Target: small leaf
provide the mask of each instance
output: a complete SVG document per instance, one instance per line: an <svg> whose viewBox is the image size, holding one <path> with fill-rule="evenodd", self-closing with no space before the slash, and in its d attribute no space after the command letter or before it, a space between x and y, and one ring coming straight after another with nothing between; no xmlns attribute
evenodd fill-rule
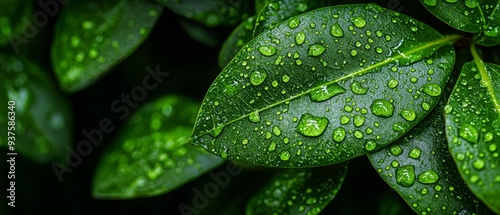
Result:
<svg viewBox="0 0 500 215"><path fill-rule="evenodd" d="M116 0L104 1L91 0L87 1L72 1L64 7L56 25L54 41L52 48L52 63L62 89L69 92L75 92L91 84L111 68L131 54L147 37L161 13L162 8L159 4L141 0Z"/></svg>
<svg viewBox="0 0 500 215"><path fill-rule="evenodd" d="M475 39L478 44L487 46L491 46L500 44L500 2L496 0L463 0L459 1L455 0L420 0L427 9L434 15L449 25L459 30L460 30L472 33L479 33L478 37Z"/></svg>
<svg viewBox="0 0 500 215"><path fill-rule="evenodd" d="M32 20L31 19L33 9L33 5L31 1L24 0L2 0L0 3L0 8L2 8L0 15L0 47L9 43L14 47L14 51L17 52L18 50L17 45L13 45L16 43L21 43L25 37L22 32L29 23L27 22Z"/></svg>
<svg viewBox="0 0 500 215"><path fill-rule="evenodd" d="M478 57L474 47L473 49L474 61L464 64L461 74L445 108L446 116L446 131L449 149L456 163L462 177L472 192L496 213L500 213L500 161L499 157L500 149L500 66L495 64L485 63Z"/></svg>
<svg viewBox="0 0 500 215"><path fill-rule="evenodd" d="M338 192L346 175L348 165L346 162L333 166L302 169L286 169L272 177L268 184L261 189L249 202L246 209L246 214L250 215L255 214L319 214L324 207L333 199Z"/></svg>
<svg viewBox="0 0 500 215"><path fill-rule="evenodd" d="M0 109L0 128L4 132L0 141L0 146L10 149L10 144L6 141L13 141L13 151L17 152L38 163L47 163L51 161L64 159L67 152L65 149L71 144L72 138L72 116L70 110L70 105L68 99L55 88L56 84L50 79L49 73L26 59L0 54L0 62L2 62L0 70L0 103L6 106ZM16 102L11 110L7 108L8 101ZM14 123L14 127L8 129L8 125ZM13 132L8 136L7 131ZM7 138L7 136L14 138Z"/></svg>
<svg viewBox="0 0 500 215"><path fill-rule="evenodd" d="M220 68L224 68L233 58L241 49L244 45L252 39L252 34L255 22L255 16L252 16L237 26L225 41L223 44L219 53L218 61Z"/></svg>
<svg viewBox="0 0 500 215"><path fill-rule="evenodd" d="M413 210L420 214L470 214L477 213L477 201L461 179L453 160L448 150L444 128L443 106L439 106L428 116L407 134L389 146L379 151L368 154L371 163L387 184L397 191Z"/></svg>
<svg viewBox="0 0 500 215"><path fill-rule="evenodd" d="M248 17L251 11L251 1L217 0L156 0L174 12L187 18L198 21L210 27L221 26L235 25Z"/></svg>
<svg viewBox="0 0 500 215"><path fill-rule="evenodd" d="M388 144L403 135L422 119L435 105L453 67L454 61L454 51L449 44L460 37L454 36L442 36L430 27L410 18L374 5L345 5L319 9L294 17L257 37L246 45L222 72L209 89L201 108L192 137L192 142L217 155L226 154L228 159L239 160L256 165L279 167L301 167L333 164L359 156ZM292 20L300 24L291 29L288 24ZM341 32L343 36L334 36L331 32Z"/></svg>
<svg viewBox="0 0 500 215"><path fill-rule="evenodd" d="M118 136L105 151L103 157L98 166L94 177L93 194L95 198L132 198L159 195L173 190L212 169L222 163L223 159L209 154L190 145L185 144L191 132L194 119L199 105L182 97L172 96L167 96L141 107L123 127Z"/></svg>
<svg viewBox="0 0 500 215"><path fill-rule="evenodd" d="M261 9L258 13L253 34L254 37L263 32L271 28L275 25L293 16L322 7L326 6L332 0L283 0L285 1L277 0L267 0Z"/></svg>

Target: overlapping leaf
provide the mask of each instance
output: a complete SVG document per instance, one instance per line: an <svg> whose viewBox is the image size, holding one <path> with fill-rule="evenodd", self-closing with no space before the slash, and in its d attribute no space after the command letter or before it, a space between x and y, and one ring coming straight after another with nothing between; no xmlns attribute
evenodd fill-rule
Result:
<svg viewBox="0 0 500 215"><path fill-rule="evenodd" d="M288 169L278 173L272 178L269 183L265 186L254 196L251 199L247 205L246 214L250 215L257 214L319 214L324 207L333 199L338 192L342 184L347 172L347 162L333 166L325 167L302 169Z"/></svg>
<svg viewBox="0 0 500 215"><path fill-rule="evenodd" d="M255 23L255 16L252 16L237 26L229 36L224 42L219 53L218 62L220 69L224 68L241 49L243 46L253 38L252 35Z"/></svg>
<svg viewBox="0 0 500 215"><path fill-rule="evenodd" d="M215 167L222 163L223 159L202 151L191 145L185 145L191 132L195 116L199 105L182 97L174 96L166 96L154 102L141 107L124 126L116 139L107 150L97 168L94 178L93 195L99 198L129 198L158 195L168 192L182 185Z"/></svg>
<svg viewBox="0 0 500 215"><path fill-rule="evenodd" d="M461 74L445 108L446 116L446 132L450 151L456 163L462 177L472 192L496 213L500 213L500 138L500 66L495 64L485 63L481 60L473 47L474 61L464 64Z"/></svg>
<svg viewBox="0 0 500 215"><path fill-rule="evenodd" d="M286 167L313 166L331 164L356 157L386 145L403 135L416 124L434 107L449 76L454 62L454 52L450 45L458 36L443 36L428 26L406 16L372 5L348 5L323 8L294 17L257 37L245 46L222 72L209 89L198 116L191 142L225 158L243 161L258 165Z"/></svg>
<svg viewBox="0 0 500 215"><path fill-rule="evenodd" d="M52 47L52 63L62 89L69 92L77 91L91 84L111 68L131 54L148 36L162 10L162 5L141 0L115 0L103 1L91 0L89 1L72 1L65 6L56 26L54 40Z"/></svg>
<svg viewBox="0 0 500 215"><path fill-rule="evenodd" d="M50 78L47 72L26 59L0 54L0 95L0 101L5 107L0 109L0 128L4 132L0 141L0 146L7 148L12 152L16 152L36 162L45 163L56 160L62 160L66 154L66 147L70 146L72 139L72 116L68 99L57 90L56 85ZM10 111L7 107L8 101L13 101L15 104L11 110L16 114L6 114ZM15 129L7 129L9 120L15 124ZM7 131L13 132L9 136L14 138L7 139ZM9 145L7 140L11 140L13 144Z"/></svg>
<svg viewBox="0 0 500 215"><path fill-rule="evenodd" d="M449 25L459 30L474 33L478 33L476 40L478 44L490 46L500 44L500 2L497 0L459 0L461 1L453 0L420 0L429 11L437 17Z"/></svg>
<svg viewBox="0 0 500 215"><path fill-rule="evenodd" d="M406 135L392 144L391 146L376 152L368 154L371 163L386 182L403 197L411 208L420 214L472 214L478 212L478 208L477 201L462 180L453 160L449 153L444 130L444 119L442 109L444 105L438 107Z"/></svg>
<svg viewBox="0 0 500 215"><path fill-rule="evenodd" d="M27 39L22 33L27 24L33 24L26 22L31 19L30 15L32 14L33 7L32 2L28 1L16 0L4 0L0 2L0 8L2 8L0 12L0 46L10 43L12 44L15 52L17 52L19 47L14 44L20 43L24 43ZM28 36L31 36L32 31Z"/></svg>

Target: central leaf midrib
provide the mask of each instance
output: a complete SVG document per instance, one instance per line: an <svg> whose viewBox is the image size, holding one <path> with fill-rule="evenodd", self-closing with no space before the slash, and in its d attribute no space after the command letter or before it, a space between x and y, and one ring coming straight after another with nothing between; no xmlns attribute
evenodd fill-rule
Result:
<svg viewBox="0 0 500 215"><path fill-rule="evenodd" d="M479 5L479 9L484 21L484 27L483 31L487 29L490 25L490 23L494 20L492 19L487 18L494 15L497 9L498 10L500 6L500 0L496 3L496 5L492 12L488 16L488 17L487 17L485 17L482 11L481 5L480 7ZM499 16L498 18L500 18Z"/></svg>
<svg viewBox="0 0 500 215"><path fill-rule="evenodd" d="M347 79L353 77L364 74L378 67L380 67L400 59L405 58L404 56L409 56L417 52L433 47L437 45L443 45L447 43L452 43L461 37L458 35L448 35L439 39L418 47L409 51L400 53L394 57L390 57L380 62L358 71L342 77L338 79L333 80L312 88L296 95L269 105L265 107L251 112L261 112L268 109L279 105L296 99L309 94L314 91L319 90L321 87L330 85ZM224 127L238 121L248 117L250 113L248 113L226 123L225 124L216 126L209 130L194 137L194 139L205 135L213 131L220 126Z"/></svg>
<svg viewBox="0 0 500 215"><path fill-rule="evenodd" d="M475 45L472 45L471 49L475 64L477 67L483 80L485 80L487 87L487 89L492 99L495 108L497 113L500 115L500 103L497 99L494 91L492 82L486 70L485 65L481 58L479 56L475 47Z"/></svg>

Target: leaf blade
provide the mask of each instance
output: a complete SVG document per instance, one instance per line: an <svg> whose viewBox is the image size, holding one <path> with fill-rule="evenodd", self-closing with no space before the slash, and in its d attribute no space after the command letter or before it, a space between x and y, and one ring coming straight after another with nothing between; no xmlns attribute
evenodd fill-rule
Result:
<svg viewBox="0 0 500 215"><path fill-rule="evenodd" d="M393 141L417 123L438 102L438 97L450 73L454 60L454 51L448 44L456 40L457 36L442 36L431 28L406 17L373 5L352 5L324 8L297 16L252 40L228 65L209 89L201 108L192 137L192 142L218 155L259 165L289 167L327 165L359 156ZM384 116L383 112L392 110L395 117L404 109L415 110L415 118L411 120ZM397 28L398 32L386 34L375 27L388 23L387 29ZM312 130L297 129L300 123L299 118L311 123ZM337 37L331 33L331 28L337 28L341 23L345 35ZM315 129L323 129L323 134L316 138L306 134ZM398 74L413 74L424 77L410 81ZM336 142L332 138L333 132L350 135ZM306 35L309 40L297 45L296 35ZM361 36L369 47L365 52L367 46L357 45ZM298 21L302 24L291 28L287 24ZM412 26L394 24L392 20L408 24L412 22ZM333 23L330 27L322 27L321 23ZM338 93L339 86L348 93ZM426 41L415 44L412 39ZM341 127L344 131L334 131L335 127ZM392 79L396 80L394 87L389 83ZM353 123L356 116L361 125ZM378 77L382 73L385 79ZM344 125L344 116L348 118ZM424 88L433 89L427 92ZM366 93L369 99L364 99ZM398 99L388 100L393 97Z"/></svg>

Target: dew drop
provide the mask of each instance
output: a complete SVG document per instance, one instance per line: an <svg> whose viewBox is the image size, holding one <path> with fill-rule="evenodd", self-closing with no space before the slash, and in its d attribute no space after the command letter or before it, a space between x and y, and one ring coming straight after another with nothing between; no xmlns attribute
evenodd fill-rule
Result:
<svg viewBox="0 0 500 215"><path fill-rule="evenodd" d="M471 125L469 124L463 124L460 126L459 133L460 137L461 137L471 143L477 143L479 138L479 134L477 129Z"/></svg>
<svg viewBox="0 0 500 215"><path fill-rule="evenodd" d="M333 132L332 139L335 141L340 143L341 142L345 139L346 134L346 130L344 128L340 127L336 128Z"/></svg>
<svg viewBox="0 0 500 215"><path fill-rule="evenodd" d="M344 32L338 23L337 23L333 25L330 30L331 35L335 36L336 37L342 37L344 36Z"/></svg>
<svg viewBox="0 0 500 215"><path fill-rule="evenodd" d="M290 154L289 152L285 150L286 151L282 151L280 154L280 159L284 161L288 161L289 160L291 155Z"/></svg>
<svg viewBox="0 0 500 215"><path fill-rule="evenodd" d="M258 50L262 55L267 56L272 56L276 54L277 50L274 46L266 45L262 46L261 45L258 49Z"/></svg>
<svg viewBox="0 0 500 215"><path fill-rule="evenodd" d="M267 77L267 73L264 71L257 71L259 70L252 72L252 74L250 76L250 82L254 85L256 86L259 85L264 82L264 81Z"/></svg>
<svg viewBox="0 0 500 215"><path fill-rule="evenodd" d="M387 86L392 89L397 87L398 85L398 81L396 79L392 79L388 81Z"/></svg>
<svg viewBox="0 0 500 215"><path fill-rule="evenodd" d="M365 26L366 25L366 21L361 17L356 17L353 21L353 23L356 27L361 28Z"/></svg>
<svg viewBox="0 0 500 215"><path fill-rule="evenodd" d="M351 87L352 92L359 95L363 95L367 93L368 92L368 88L364 88L360 82L356 81L355 81L351 84L350 88Z"/></svg>
<svg viewBox="0 0 500 215"><path fill-rule="evenodd" d="M285 83L289 82L290 78L288 75L283 75L282 77L282 81Z"/></svg>
<svg viewBox="0 0 500 215"><path fill-rule="evenodd" d="M393 124L392 128L394 131L403 133L407 131L406 125L402 122L397 122Z"/></svg>
<svg viewBox="0 0 500 215"><path fill-rule="evenodd" d="M249 118L250 121L256 123L260 122L260 116L259 112L255 111L255 112L250 113Z"/></svg>
<svg viewBox="0 0 500 215"><path fill-rule="evenodd" d="M390 151L393 155L397 156L401 155L403 151L401 147L397 145L394 145L390 147Z"/></svg>
<svg viewBox="0 0 500 215"><path fill-rule="evenodd" d="M439 175L433 170L427 170L418 175L418 177L417 181L423 184L431 184L436 183L439 179Z"/></svg>
<svg viewBox="0 0 500 215"><path fill-rule="evenodd" d="M405 165L407 166L402 166L396 170L396 182L400 185L405 187L409 187L413 185L415 181L416 177L414 170L414 166L410 165Z"/></svg>
<svg viewBox="0 0 500 215"><path fill-rule="evenodd" d="M430 96L436 97L440 95L441 95L441 89L439 85L431 83L432 84L425 84L423 87L423 92Z"/></svg>
<svg viewBox="0 0 500 215"><path fill-rule="evenodd" d="M308 51L308 55L311 56L319 56L324 53L326 49L322 45L318 44L314 44L310 46Z"/></svg>
<svg viewBox="0 0 500 215"><path fill-rule="evenodd" d="M340 123L343 125L348 124L350 121L350 117L345 115L344 115L340 117Z"/></svg>
<svg viewBox="0 0 500 215"><path fill-rule="evenodd" d="M281 135L281 131L279 127L275 126L272 128L272 130L273 134L277 136L280 136Z"/></svg>
<svg viewBox="0 0 500 215"><path fill-rule="evenodd" d="M444 108L445 113L447 113L448 114L449 112L450 114L453 108L451 105L446 105Z"/></svg>
<svg viewBox="0 0 500 215"><path fill-rule="evenodd" d="M346 92L346 90L338 85L339 84L331 84L329 85L322 85L318 90L314 90L314 91L310 93L310 99L315 102L320 102L325 101L335 96Z"/></svg>
<svg viewBox="0 0 500 215"><path fill-rule="evenodd" d="M322 117L318 117L305 113L307 114L303 114L297 126L296 131L300 134L310 137L315 137L319 136L325 131L327 127L329 122L327 118Z"/></svg>
<svg viewBox="0 0 500 215"><path fill-rule="evenodd" d="M271 142L271 143L268 148L269 149L267 150L271 152L276 150L276 143L275 142Z"/></svg>
<svg viewBox="0 0 500 215"><path fill-rule="evenodd" d="M370 140L366 142L364 146L364 147L366 151L371 151L375 150L377 145L376 142L375 142L371 140Z"/></svg>
<svg viewBox="0 0 500 215"><path fill-rule="evenodd" d="M415 159L419 159L421 155L421 150L417 148L413 148L408 154L409 157Z"/></svg>
<svg viewBox="0 0 500 215"><path fill-rule="evenodd" d="M405 120L410 121L410 122L415 120L416 116L416 114L414 110L410 109L403 109L400 114L400 116L402 116Z"/></svg>
<svg viewBox="0 0 500 215"><path fill-rule="evenodd" d="M437 4L437 0L423 0L423 2L425 5L432 6L436 6Z"/></svg>
<svg viewBox="0 0 500 215"><path fill-rule="evenodd" d="M360 115L356 115L358 116L355 116L353 122L356 127L359 127L363 125L365 121L365 117Z"/></svg>
<svg viewBox="0 0 500 215"><path fill-rule="evenodd" d="M477 0L465 0L465 5L469 8L474 8L478 6L478 4Z"/></svg>
<svg viewBox="0 0 500 215"><path fill-rule="evenodd" d="M476 159L473 163L473 167L477 170L482 170L485 166L485 161L482 159Z"/></svg>
<svg viewBox="0 0 500 215"><path fill-rule="evenodd" d="M301 32L298 32L295 36L295 41L297 45L299 45L303 44L306 38L306 37L305 33Z"/></svg>
<svg viewBox="0 0 500 215"><path fill-rule="evenodd" d="M288 23L288 26L292 29L293 29L297 28L300 24L301 23L299 19L295 17L291 19L290 19Z"/></svg>
<svg viewBox="0 0 500 215"><path fill-rule="evenodd" d="M394 107L389 101L382 99L378 99L374 100L370 107L371 110L374 115L377 116L387 118L392 116L394 111Z"/></svg>

